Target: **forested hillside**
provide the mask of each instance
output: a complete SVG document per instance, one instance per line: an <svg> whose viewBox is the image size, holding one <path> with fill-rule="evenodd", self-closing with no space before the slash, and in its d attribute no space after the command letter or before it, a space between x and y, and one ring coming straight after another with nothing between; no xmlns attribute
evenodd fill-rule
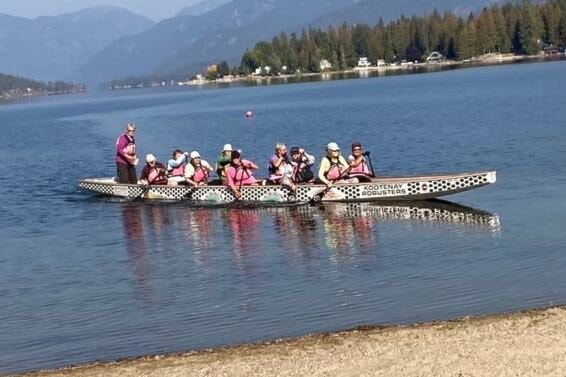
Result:
<svg viewBox="0 0 566 377"><path fill-rule="evenodd" d="M247 73L252 72L257 68L268 66L272 68L271 72L280 72L282 66L286 66L289 73L299 69L303 72L318 72L321 59L326 59L335 67L342 69L355 66L359 57L367 57L371 63L381 59L390 62L403 60L414 61L423 61L432 51L437 51L449 59L463 60L479 55L492 52L511 53L529 55L537 54L546 46L566 46L566 0L552 0L536 6L528 1L517 4L510 3L503 6L494 5L478 13L463 17L450 12L442 14L436 11L429 15L420 17L402 17L387 24L381 21L374 25L361 24L353 25L344 24L339 27L329 27L325 30L318 28L311 28L303 31L301 35L281 33L269 42L258 42L252 50L244 52L241 63L241 70Z"/></svg>
<svg viewBox="0 0 566 377"><path fill-rule="evenodd" d="M80 84L75 84L61 81L45 82L35 80L22 77L4 74L0 73L0 100L5 99L14 99L22 97L53 94L59 94L80 92L85 91L85 87Z"/></svg>

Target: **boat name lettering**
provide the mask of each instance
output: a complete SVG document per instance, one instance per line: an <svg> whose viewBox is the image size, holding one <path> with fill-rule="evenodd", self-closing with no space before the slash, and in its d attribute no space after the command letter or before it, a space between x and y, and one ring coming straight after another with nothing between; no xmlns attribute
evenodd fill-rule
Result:
<svg viewBox="0 0 566 377"><path fill-rule="evenodd" d="M407 195L407 190L400 184L380 184L376 185L372 185L364 186L361 193L362 196L373 196L373 197L377 196L400 195Z"/></svg>

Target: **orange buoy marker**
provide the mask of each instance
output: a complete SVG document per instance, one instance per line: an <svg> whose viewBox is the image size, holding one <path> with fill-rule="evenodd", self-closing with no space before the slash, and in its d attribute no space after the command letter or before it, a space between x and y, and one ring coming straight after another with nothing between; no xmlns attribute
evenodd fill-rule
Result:
<svg viewBox="0 0 566 377"><path fill-rule="evenodd" d="M245 115L247 119L248 118L252 118L253 116L253 112L251 111L247 111Z"/></svg>

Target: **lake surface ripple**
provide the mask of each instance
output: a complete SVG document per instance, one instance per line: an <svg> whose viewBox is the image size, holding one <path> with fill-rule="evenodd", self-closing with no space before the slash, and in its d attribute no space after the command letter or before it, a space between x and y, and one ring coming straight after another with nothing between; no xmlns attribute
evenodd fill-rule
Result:
<svg viewBox="0 0 566 377"><path fill-rule="evenodd" d="M0 214L0 373L5 373L146 354L194 349L336 330L363 324L406 323L512 310L566 302L566 171L566 61L472 69L418 75L220 90L142 91L53 98L0 106L0 192L3 197ZM152 152L163 162L173 149L197 150L211 162L223 144L231 143L263 168L276 141L302 146L320 158L325 143L336 140L346 152L352 140L360 140L372 153L373 165L381 176L497 169L499 181L493 186L450 197L451 202L351 204L293 207L194 208L182 203L140 203L106 199L79 191L75 184L80 178L113 175L113 144L127 121L137 122L140 156ZM250 121L242 115L250 108L257 115Z"/></svg>

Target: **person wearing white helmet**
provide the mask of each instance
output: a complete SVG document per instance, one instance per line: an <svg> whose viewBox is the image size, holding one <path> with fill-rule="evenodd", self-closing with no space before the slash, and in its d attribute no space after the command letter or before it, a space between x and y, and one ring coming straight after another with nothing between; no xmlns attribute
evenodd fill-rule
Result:
<svg viewBox="0 0 566 377"><path fill-rule="evenodd" d="M147 154L146 159L146 165L143 169L140 178L140 183L144 184L153 185L167 185L168 181L167 172L165 165L160 162L158 162L153 154Z"/></svg>
<svg viewBox="0 0 566 377"><path fill-rule="evenodd" d="M199 186L206 185L208 181L209 174L214 170L207 161L201 159L201 157L198 151L192 151L190 154L190 161L187 165L185 169L184 176L187 183L191 186Z"/></svg>
<svg viewBox="0 0 566 377"><path fill-rule="evenodd" d="M326 149L326 155L321 160L318 174L318 178L328 187L330 187L336 182L343 180L347 180L347 174L351 168L351 167L341 154L339 146L334 142L329 142Z"/></svg>
<svg viewBox="0 0 566 377"><path fill-rule="evenodd" d="M231 144L225 144L221 154L218 158L216 162L216 171L223 184L227 183L226 182L226 167L230 164L231 160L231 154L233 150Z"/></svg>

